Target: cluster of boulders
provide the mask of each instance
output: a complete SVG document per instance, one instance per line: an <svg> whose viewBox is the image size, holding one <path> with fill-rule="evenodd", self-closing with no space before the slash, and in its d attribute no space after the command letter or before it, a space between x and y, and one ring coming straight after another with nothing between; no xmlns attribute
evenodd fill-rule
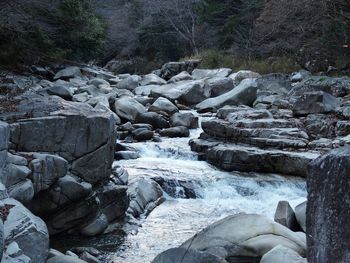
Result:
<svg viewBox="0 0 350 263"><path fill-rule="evenodd" d="M191 129L202 127L201 137L190 142L192 150L197 152L201 158L225 170L264 172L301 176L305 176L310 163L329 150L348 144L350 140L350 78L332 78L321 76L312 76L309 72L301 71L290 76L279 74L261 75L250 71L233 72L226 68L210 70L196 69L198 61L189 62L168 63L160 70L144 76L125 74L115 75L105 70L91 67L67 67L54 72L40 71L40 75L27 77L9 73L0 81L0 212L3 223L3 238L0 234L0 250L4 262L61 262L98 262L96 251L81 249L77 252L69 251L66 256L49 248L49 235L65 233L93 236L110 231L112 224L126 215L136 218L146 216L163 201L162 182L142 176L128 180L128 172L121 167L113 165L114 160L138 158L138 153L125 142L160 141L162 137L188 137ZM279 207L275 223L257 215L238 215L227 218L201 232L178 249L161 255L154 262L160 262L169 255L181 256L185 263L205 258L212 262L235 262L244 258L250 262L280 262L272 260L287 254L297 262L303 262L306 252L305 235L291 231L305 229L305 219L293 218L292 209L283 203ZM199 123L198 114L209 112L213 118ZM300 208L305 216L305 205ZM183 110L196 109L198 113Z"/></svg>

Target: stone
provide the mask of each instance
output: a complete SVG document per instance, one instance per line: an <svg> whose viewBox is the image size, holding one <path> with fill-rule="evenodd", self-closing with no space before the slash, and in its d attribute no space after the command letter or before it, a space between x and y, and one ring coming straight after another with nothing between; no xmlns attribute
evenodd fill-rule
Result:
<svg viewBox="0 0 350 263"><path fill-rule="evenodd" d="M102 212L98 217L89 224L83 228L80 229L80 234L84 236L95 236L101 234L107 229L108 225L108 220L106 216Z"/></svg>
<svg viewBox="0 0 350 263"><path fill-rule="evenodd" d="M346 136L350 134L350 121L338 121L336 124L335 128L335 132L336 136Z"/></svg>
<svg viewBox="0 0 350 263"><path fill-rule="evenodd" d="M201 112L208 111L215 111L222 107L226 105L251 105L254 101L256 99L257 85L256 81L251 79L244 80L236 87L233 90L214 98L207 99L200 103L196 105L196 109Z"/></svg>
<svg viewBox="0 0 350 263"><path fill-rule="evenodd" d="M307 259L302 257L297 253L291 249L283 246L278 245L264 255L261 260L260 263L307 263Z"/></svg>
<svg viewBox="0 0 350 263"><path fill-rule="evenodd" d="M7 150L8 148L9 139L10 135L10 127L7 123L0 121L0 151Z"/></svg>
<svg viewBox="0 0 350 263"><path fill-rule="evenodd" d="M69 250L68 249L65 253L65 255L70 256L75 258L79 258L78 255L73 252Z"/></svg>
<svg viewBox="0 0 350 263"><path fill-rule="evenodd" d="M194 60L189 60L177 62L169 62L163 65L160 71L159 72L159 76L166 80L168 80L174 76L184 71L190 73L200 64L200 60Z"/></svg>
<svg viewBox="0 0 350 263"><path fill-rule="evenodd" d="M129 175L126 169L123 168L119 166L114 166L112 169L112 173L114 177L112 179L113 182L118 185L128 185L128 181Z"/></svg>
<svg viewBox="0 0 350 263"><path fill-rule="evenodd" d="M259 98L263 96L278 95L283 97L287 97L287 95L290 91L292 88L292 84L290 80L288 75L284 74L274 73L270 73L272 74L267 74L262 76L257 79L258 87L257 95L258 97Z"/></svg>
<svg viewBox="0 0 350 263"><path fill-rule="evenodd" d="M141 81L141 77L137 75L132 75L123 79L118 83L116 87L119 89L124 89L132 91L133 90L138 86L139 86L139 82Z"/></svg>
<svg viewBox="0 0 350 263"><path fill-rule="evenodd" d="M75 94L73 95L72 100L73 102L77 102L82 103L87 102L91 97L88 92L81 92L83 93Z"/></svg>
<svg viewBox="0 0 350 263"><path fill-rule="evenodd" d="M306 213L307 201L304 202L300 204L295 207L295 214L297 221L304 232L306 232Z"/></svg>
<svg viewBox="0 0 350 263"><path fill-rule="evenodd" d="M135 122L140 123L144 123L152 125L153 128L156 129L161 129L170 127L170 126L168 122L163 116L155 112L145 112L140 114L136 117Z"/></svg>
<svg viewBox="0 0 350 263"><path fill-rule="evenodd" d="M189 112L180 112L173 114L170 119L170 125L173 127L183 126L190 129L195 129L199 127L198 118L193 113Z"/></svg>
<svg viewBox="0 0 350 263"><path fill-rule="evenodd" d="M82 76L81 72L79 68L79 67L74 66L72 67L68 67L57 72L55 76L54 75L54 80L61 79L67 79L71 78L78 77Z"/></svg>
<svg viewBox="0 0 350 263"><path fill-rule="evenodd" d="M28 179L27 179L9 187L9 195L10 197L15 199L23 204L27 204L33 199L34 195L34 187L32 182Z"/></svg>
<svg viewBox="0 0 350 263"><path fill-rule="evenodd" d="M27 166L22 165L18 165L11 163L9 163L4 167L3 172L4 172L3 176L1 180L3 184L7 187L9 187L20 182L21 181L26 179L32 172Z"/></svg>
<svg viewBox="0 0 350 263"><path fill-rule="evenodd" d="M350 163L350 147L346 146L332 151L314 161L310 164L307 176L308 198L306 213L306 224L308 251L308 263L323 263L330 262L339 263L348 262L350 258L349 244L350 230L347 226L349 223L350 211L349 207L350 191L349 177Z"/></svg>
<svg viewBox="0 0 350 263"><path fill-rule="evenodd" d="M87 262L78 258L70 256L64 255L62 256L56 256L51 258L46 261L46 263L87 263Z"/></svg>
<svg viewBox="0 0 350 263"><path fill-rule="evenodd" d="M16 242L10 242L12 243L8 244L4 253L1 260L2 263L30 263L31 261L31 260L28 256L24 255L22 250L21 250Z"/></svg>
<svg viewBox="0 0 350 263"><path fill-rule="evenodd" d="M94 78L88 81L88 85L93 85L98 88L100 85L104 85L109 87L110 85L111 84L107 81L103 79L98 78Z"/></svg>
<svg viewBox="0 0 350 263"><path fill-rule="evenodd" d="M44 222L39 218L35 216L27 209L20 203L13 199L10 198L1 200L2 205L13 205L12 209L11 207L6 221L4 221L4 235L5 243L8 244L12 242L17 242L18 246L23 252L23 254L30 258L31 262L45 263L48 254L49 248L49 236L47 228Z"/></svg>
<svg viewBox="0 0 350 263"><path fill-rule="evenodd" d="M84 252L80 255L80 259L81 259L87 262L88 263L102 263L99 259L89 253L85 251L86 252Z"/></svg>
<svg viewBox="0 0 350 263"><path fill-rule="evenodd" d="M231 78L217 77L213 77L215 78L212 78L205 80L205 84L204 88L208 97L216 97L230 91L234 88L234 84Z"/></svg>
<svg viewBox="0 0 350 263"><path fill-rule="evenodd" d="M135 98L125 97L121 97L121 98L115 100L113 111L121 118L130 121L135 121L136 118L139 114L144 113L147 111L145 107L134 99Z"/></svg>
<svg viewBox="0 0 350 263"><path fill-rule="evenodd" d="M178 74L172 77L168 80L168 83L172 83L186 80L192 80L192 76L186 71L183 71Z"/></svg>
<svg viewBox="0 0 350 263"><path fill-rule="evenodd" d="M8 152L7 155L7 163L8 163L20 166L27 166L28 164L28 163L27 159L21 156L12 154Z"/></svg>
<svg viewBox="0 0 350 263"><path fill-rule="evenodd" d="M130 181L128 189L128 193L130 198L130 203L128 211L135 217L141 216L142 214L147 215L159 204L161 199L163 195L163 192L160 186L154 181L147 178L139 177Z"/></svg>
<svg viewBox="0 0 350 263"><path fill-rule="evenodd" d="M176 126L178 127L173 127L161 130L160 132L159 130L159 134L164 137L176 138L177 137L189 137L190 133L187 127L181 126Z"/></svg>
<svg viewBox="0 0 350 263"><path fill-rule="evenodd" d="M144 76L143 77L139 83L140 86L153 85L164 85L168 83L165 80L158 76L152 73Z"/></svg>
<svg viewBox="0 0 350 263"><path fill-rule="evenodd" d="M133 139L137 141L144 141L151 140L153 138L154 134L154 132L148 129L144 128L138 128L132 131L132 133Z"/></svg>
<svg viewBox="0 0 350 263"><path fill-rule="evenodd" d="M305 234L296 233L266 217L254 214L236 214L225 218L205 228L194 236L182 244L181 247L186 248L190 247L196 250L212 254L230 262L237 262L234 260L244 259L248 262L257 262L266 253L278 245L283 245L301 255L305 255L306 251L306 241Z"/></svg>
<svg viewBox="0 0 350 263"><path fill-rule="evenodd" d="M298 227L295 215L293 210L290 205L288 201L280 201L278 204L274 217L274 221L294 231L298 230Z"/></svg>
<svg viewBox="0 0 350 263"><path fill-rule="evenodd" d="M169 115L173 114L179 111L178 109L172 102L165 98L161 97L160 97L149 107L149 111L160 113L164 112Z"/></svg>
<svg viewBox="0 0 350 263"><path fill-rule="evenodd" d="M211 254L194 250L190 248L183 248L179 247L181 248L175 248L169 249L163 252L156 257L152 262L153 263L180 263L178 262L187 263L227 263L227 261L220 258Z"/></svg>
<svg viewBox="0 0 350 263"><path fill-rule="evenodd" d="M326 114L309 114L304 121L304 126L306 131L310 138L314 139L327 138L331 138L335 137L335 128L337 121L337 120L334 115L330 114L324 115Z"/></svg>
<svg viewBox="0 0 350 263"><path fill-rule="evenodd" d="M48 260L49 259L56 256L63 256L65 255L61 252L55 249L50 248L48 256Z"/></svg>
<svg viewBox="0 0 350 263"><path fill-rule="evenodd" d="M136 159L140 158L140 154L138 152L132 151L118 151L120 152L116 152L114 156L115 160L125 160Z"/></svg>
<svg viewBox="0 0 350 263"><path fill-rule="evenodd" d="M73 96L73 94L69 87L61 85L57 85L50 87L46 90L49 95L55 95L60 97L66 100L72 100Z"/></svg>
<svg viewBox="0 0 350 263"><path fill-rule="evenodd" d="M292 73L291 77L291 81L294 82L300 82L310 77L311 75L311 73L309 71L305 70L300 70L300 71Z"/></svg>
<svg viewBox="0 0 350 263"><path fill-rule="evenodd" d="M227 77L231 74L232 70L228 68L220 68L218 69L194 69L192 72L192 78L195 79L211 78L216 77Z"/></svg>
<svg viewBox="0 0 350 263"><path fill-rule="evenodd" d="M262 76L258 73L252 71L246 70L241 70L239 71L234 73L230 75L229 74L229 78L231 78L235 84L236 85L238 85L242 80L250 78L258 78Z"/></svg>
<svg viewBox="0 0 350 263"><path fill-rule="evenodd" d="M3 221L1 218L0 223L0 260L3 256L4 248L5 243L4 245L4 228Z"/></svg>
<svg viewBox="0 0 350 263"><path fill-rule="evenodd" d="M32 171L30 178L33 182L35 194L43 190L47 189L53 184L57 181L57 179L66 175L68 171L68 162L60 156L55 155L35 153L32 155L34 159L30 162L30 166Z"/></svg>
<svg viewBox="0 0 350 263"><path fill-rule="evenodd" d="M339 103L338 99L327 93L323 92L308 92L303 94L300 98L298 98L294 104L293 109L293 114L296 116L304 116L309 114L320 113L328 113L334 111L337 107Z"/></svg>

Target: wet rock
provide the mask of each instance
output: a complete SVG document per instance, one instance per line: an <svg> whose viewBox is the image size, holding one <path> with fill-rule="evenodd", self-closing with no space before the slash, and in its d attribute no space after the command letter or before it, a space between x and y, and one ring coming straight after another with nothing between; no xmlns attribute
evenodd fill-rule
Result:
<svg viewBox="0 0 350 263"><path fill-rule="evenodd" d="M86 252L94 256L98 256L102 254L99 250L92 247L75 247L71 249L71 251L77 254L81 254L85 252Z"/></svg>
<svg viewBox="0 0 350 263"><path fill-rule="evenodd" d="M146 113L141 113L136 117L135 121L139 123L144 123L152 125L154 129L161 129L170 127L168 121L161 115L155 112L144 112Z"/></svg>
<svg viewBox="0 0 350 263"><path fill-rule="evenodd" d="M160 113L163 112L167 113L169 115L173 114L177 112L178 112L178 108L171 102L168 99L160 97L149 107L149 111Z"/></svg>
<svg viewBox="0 0 350 263"><path fill-rule="evenodd" d="M27 179L9 187L9 195L10 197L15 199L23 204L27 204L33 199L34 195L34 188L33 183L29 180Z"/></svg>
<svg viewBox="0 0 350 263"><path fill-rule="evenodd" d="M345 147L336 149L312 162L309 168L307 177L308 195L308 199L306 215L306 222L308 253L308 262L313 263L321 263L332 262L337 263L344 262L348 262L350 258L348 247L350 233L350 229L346 227L349 223L348 219L350 216L349 204L345 201L350 199L349 171L350 167L350 147Z"/></svg>
<svg viewBox="0 0 350 263"><path fill-rule="evenodd" d="M102 263L99 259L87 252L83 252L80 256L80 260L81 259L87 262L88 263Z"/></svg>
<svg viewBox="0 0 350 263"><path fill-rule="evenodd" d="M21 250L16 242L10 242L12 243L8 244L1 260L2 263L30 263L31 261L31 259L22 252L24 251Z"/></svg>
<svg viewBox="0 0 350 263"><path fill-rule="evenodd" d="M235 85L238 85L242 80L250 78L258 78L262 76L258 73L252 71L246 70L241 70L239 71L234 73L230 75L229 74L229 79L230 78L234 81Z"/></svg>
<svg viewBox="0 0 350 263"><path fill-rule="evenodd" d="M74 66L72 67L68 67L57 72L55 76L54 77L55 80L60 79L67 79L71 78L78 77L82 76L81 72L79 68Z"/></svg>
<svg viewBox="0 0 350 263"><path fill-rule="evenodd" d="M140 156L138 152L132 151L118 151L120 152L116 152L114 156L115 160L123 160L136 159L140 158Z"/></svg>
<svg viewBox="0 0 350 263"><path fill-rule="evenodd" d="M116 166L112 168L112 172L113 176L114 176L112 180L118 185L128 185L128 181L129 175L126 169L123 168L119 166Z"/></svg>
<svg viewBox="0 0 350 263"><path fill-rule="evenodd" d="M87 262L78 258L70 256L65 255L63 256L56 256L51 258L46 261L46 263L87 263Z"/></svg>
<svg viewBox="0 0 350 263"><path fill-rule="evenodd" d="M196 105L196 109L203 112L206 111L215 111L220 108L226 105L251 105L256 98L257 84L255 80L248 79L243 81L239 85L231 91L219 96L214 98L210 98Z"/></svg>
<svg viewBox="0 0 350 263"><path fill-rule="evenodd" d="M298 226L294 212L290 205L288 201L280 201L278 204L274 217L274 221L294 231L298 230Z"/></svg>
<svg viewBox="0 0 350 263"><path fill-rule="evenodd" d="M350 122L348 121L339 121L336 123L335 132L336 136L346 136L350 134Z"/></svg>
<svg viewBox="0 0 350 263"><path fill-rule="evenodd" d="M18 246L25 256L29 257L32 262L45 263L47 257L49 249L49 237L47 228L44 222L39 218L35 216L27 209L23 205L17 201L9 198L1 200L1 205L13 205L7 218L4 222L4 235L5 243L9 244L13 242L16 242Z"/></svg>
<svg viewBox="0 0 350 263"><path fill-rule="evenodd" d="M237 262L234 260L244 259L248 262L259 262L259 258L278 245L283 245L289 248L299 254L305 255L306 251L306 239L304 234L293 232L287 228L263 216L252 214L236 214L238 215L229 216L207 227L182 244L181 247L186 248L190 247L196 250L212 254L230 262Z"/></svg>
<svg viewBox="0 0 350 263"><path fill-rule="evenodd" d="M101 234L107 229L108 225L108 220L106 216L102 213L89 224L83 228L79 231L81 235L86 236L95 236Z"/></svg>
<svg viewBox="0 0 350 263"><path fill-rule="evenodd" d="M322 114L309 114L304 121L305 129L310 138L314 139L327 138L331 138L335 137L335 128L337 121L337 120L333 115L329 114L328 115Z"/></svg>
<svg viewBox="0 0 350 263"><path fill-rule="evenodd" d="M277 246L271 250L264 255L261 260L260 263L307 263L307 259L302 257L297 253L291 249L283 246Z"/></svg>
<svg viewBox="0 0 350 263"><path fill-rule="evenodd" d="M233 123L237 120L252 119L250 120L267 119L273 119L273 116L271 112L267 110L261 109L263 110L249 109L250 108L241 110L235 109L232 108L232 112L230 112L227 108L225 113L222 112L226 110L224 109L220 109L218 113L219 116L224 117L223 119L225 119L230 122Z"/></svg>
<svg viewBox="0 0 350 263"><path fill-rule="evenodd" d="M232 71L231 69L225 68L221 68L217 69L196 69L192 71L192 75L193 79L201 79L205 78L222 77L228 77Z"/></svg>
<svg viewBox="0 0 350 263"><path fill-rule="evenodd" d="M10 135L10 128L8 124L4 122L0 121L0 151L7 150L8 148L9 139Z"/></svg>
<svg viewBox="0 0 350 263"><path fill-rule="evenodd" d="M311 73L309 71L305 70L300 70L300 71L292 73L291 77L290 77L292 82L300 82L304 80L309 78L311 75Z"/></svg>
<svg viewBox="0 0 350 263"><path fill-rule="evenodd" d="M176 263L180 262L185 263L227 263L227 261L220 258L214 255L208 253L202 252L189 248L190 249L183 248L179 247L181 248L173 248L165 251L158 255L152 262L153 263Z"/></svg>
<svg viewBox="0 0 350 263"><path fill-rule="evenodd" d="M293 108L293 114L296 116L302 116L310 114L319 113L328 113L334 111L337 107L339 103L338 99L327 93L323 92L308 92L303 94L300 98L295 101Z"/></svg>
<svg viewBox="0 0 350 263"><path fill-rule="evenodd" d="M198 121L198 117L196 117L193 113L189 112L183 113L182 111L180 114L180 112L172 115L170 119L170 125L173 127L183 126L188 128L191 129L195 129L199 127Z"/></svg>
<svg viewBox="0 0 350 263"><path fill-rule="evenodd" d="M154 132L146 128L138 128L134 130L133 129L132 133L134 140L139 141L144 141L151 140L153 138L154 134Z"/></svg>
<svg viewBox="0 0 350 263"><path fill-rule="evenodd" d="M295 207L295 214L297 221L304 232L306 232L306 213L307 201L304 202L300 204Z"/></svg>
<svg viewBox="0 0 350 263"><path fill-rule="evenodd" d="M177 126L179 127L174 127L161 130L159 133L161 136L173 138L178 137L189 137L190 133L187 127L181 126Z"/></svg>
<svg viewBox="0 0 350 263"><path fill-rule="evenodd" d="M11 163L7 162L9 163L4 167L3 171L4 173L2 178L1 179L2 183L7 187L9 187L20 182L28 177L32 172L27 166L22 165L18 165Z"/></svg>
<svg viewBox="0 0 350 263"><path fill-rule="evenodd" d="M144 113L147 111L145 107L134 99L135 98L127 97L121 97L115 101L113 109L120 118L125 119L129 121L135 121L136 118L139 114Z"/></svg>
<svg viewBox="0 0 350 263"><path fill-rule="evenodd" d="M138 178L130 181L129 187L128 189L128 193L130 197L130 203L128 211L135 217L138 217L143 214L147 216L154 208L162 202L162 198L163 194L161 187L154 181L146 178Z"/></svg>
<svg viewBox="0 0 350 263"><path fill-rule="evenodd" d="M213 78L211 78L205 81L205 85L204 88L206 91L206 96L209 97L215 97L223 94L230 91L234 88L234 84L231 78L215 77Z"/></svg>

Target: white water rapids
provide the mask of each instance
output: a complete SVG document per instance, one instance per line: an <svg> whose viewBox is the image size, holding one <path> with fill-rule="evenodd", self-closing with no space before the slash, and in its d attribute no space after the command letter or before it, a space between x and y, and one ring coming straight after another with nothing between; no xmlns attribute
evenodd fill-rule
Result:
<svg viewBox="0 0 350 263"><path fill-rule="evenodd" d="M130 145L140 151L141 159L118 161L117 164L128 170L130 177L145 176L153 177L160 176L164 178L193 182L196 194L201 198L193 199L186 199L182 198L183 189L178 185L176 190L178 194L177 198L173 198L165 193L166 201L159 206L146 218L140 220L141 227L136 231L126 236L116 251L109 251L106 262L131 263L144 263L151 262L156 255L169 248L178 246L203 228L226 216L240 212L262 214L272 218L279 200L288 200L293 208L306 199L306 190L305 179L263 174L231 172L223 172L203 161L198 161L195 153L191 152L188 143L190 138L162 138L162 142L152 142L134 143ZM197 138L202 130L198 129L191 131L191 138Z"/></svg>

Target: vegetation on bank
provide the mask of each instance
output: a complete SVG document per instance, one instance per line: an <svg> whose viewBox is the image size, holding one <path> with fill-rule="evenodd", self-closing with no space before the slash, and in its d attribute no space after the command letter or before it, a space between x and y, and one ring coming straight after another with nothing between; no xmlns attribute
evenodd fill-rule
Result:
<svg viewBox="0 0 350 263"><path fill-rule="evenodd" d="M88 61L92 59L103 64L112 59L127 61L125 70L143 73L158 67L164 62L189 57L202 58L202 67L229 67L235 69L247 68L264 73L273 71L290 72L308 65L308 69L314 71L327 70L329 66L345 68L350 60L350 2L346 0L329 1L325 0L270 0L147 0L62 0L44 1L40 0L26 1L0 1L0 64L61 62L65 60L74 61Z"/></svg>

